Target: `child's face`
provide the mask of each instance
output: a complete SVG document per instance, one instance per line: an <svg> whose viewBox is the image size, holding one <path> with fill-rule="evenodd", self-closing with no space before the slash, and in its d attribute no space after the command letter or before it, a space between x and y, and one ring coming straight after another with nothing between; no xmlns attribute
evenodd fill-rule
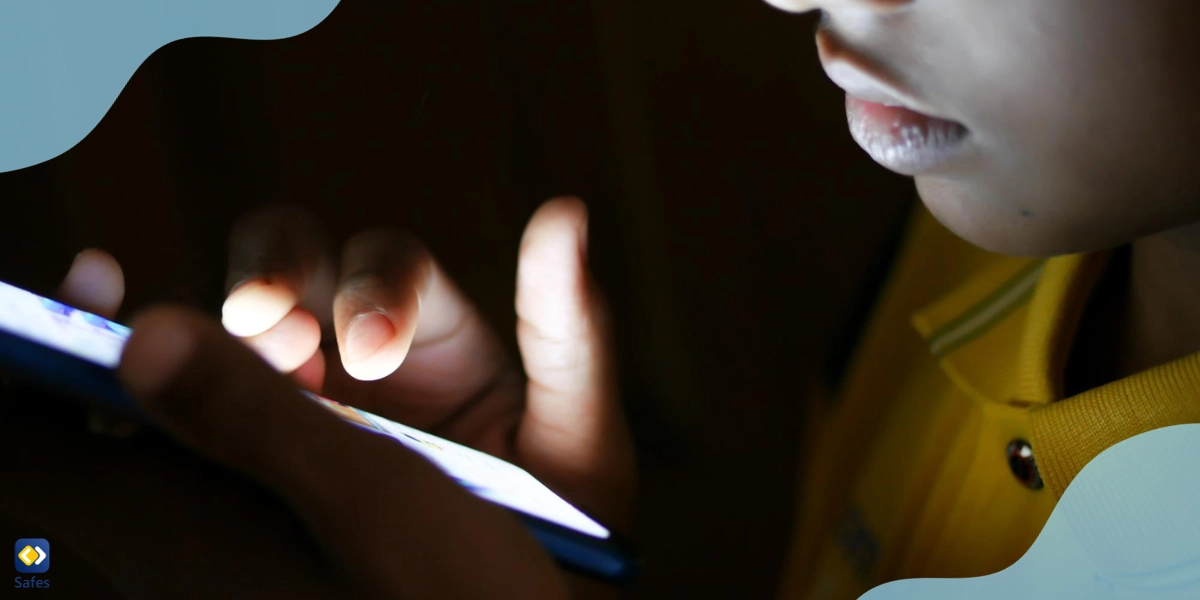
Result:
<svg viewBox="0 0 1200 600"><path fill-rule="evenodd" d="M851 129L858 142L886 167L914 176L930 211L957 233L986 249L1013 254L1050 255L1106 248L1200 220L1200 0L767 0L791 12L822 9L828 14L817 40L821 57L830 78L862 100L848 99Z"/></svg>

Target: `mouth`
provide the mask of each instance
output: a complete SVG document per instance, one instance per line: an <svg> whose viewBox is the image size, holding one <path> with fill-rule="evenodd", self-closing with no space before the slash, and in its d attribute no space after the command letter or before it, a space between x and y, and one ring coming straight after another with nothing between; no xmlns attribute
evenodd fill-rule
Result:
<svg viewBox="0 0 1200 600"><path fill-rule="evenodd" d="M855 141L879 164L897 173L910 176L939 171L962 156L969 148L970 132L965 125L944 116L907 92L873 62L847 48L830 31L822 29L818 34L818 48L828 77L847 93L846 108L850 132Z"/></svg>

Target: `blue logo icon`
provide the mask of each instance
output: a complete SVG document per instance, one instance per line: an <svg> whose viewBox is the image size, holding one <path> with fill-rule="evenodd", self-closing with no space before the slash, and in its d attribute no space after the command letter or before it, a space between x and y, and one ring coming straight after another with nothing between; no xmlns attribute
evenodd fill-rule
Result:
<svg viewBox="0 0 1200 600"><path fill-rule="evenodd" d="M44 573L48 571L50 564L50 546L47 540L38 538L23 538L16 541L14 552L14 564L18 573Z"/></svg>

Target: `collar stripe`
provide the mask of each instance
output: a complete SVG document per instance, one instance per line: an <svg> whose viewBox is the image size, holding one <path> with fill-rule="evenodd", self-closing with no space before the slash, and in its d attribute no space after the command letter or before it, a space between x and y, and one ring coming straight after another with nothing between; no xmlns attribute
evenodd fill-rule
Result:
<svg viewBox="0 0 1200 600"><path fill-rule="evenodd" d="M934 355L940 358L961 347L989 329L1032 296L1045 266L1045 260L1038 260L1024 268L1007 281L990 295L959 317L948 323L931 335L928 342Z"/></svg>

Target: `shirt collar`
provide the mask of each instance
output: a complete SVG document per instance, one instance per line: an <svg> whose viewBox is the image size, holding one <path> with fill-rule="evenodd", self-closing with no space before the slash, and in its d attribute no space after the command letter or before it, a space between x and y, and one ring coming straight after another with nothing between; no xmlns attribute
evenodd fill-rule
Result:
<svg viewBox="0 0 1200 600"><path fill-rule="evenodd" d="M966 393L981 401L1029 407L1034 451L1045 485L1059 498L1073 479L1092 458L1122 440L1161 427L1200 421L1200 352L1069 398L1063 398L1063 381L1067 357L1088 298L1108 263L1108 252L1042 259L1003 258L914 315L913 322L950 378Z"/></svg>

